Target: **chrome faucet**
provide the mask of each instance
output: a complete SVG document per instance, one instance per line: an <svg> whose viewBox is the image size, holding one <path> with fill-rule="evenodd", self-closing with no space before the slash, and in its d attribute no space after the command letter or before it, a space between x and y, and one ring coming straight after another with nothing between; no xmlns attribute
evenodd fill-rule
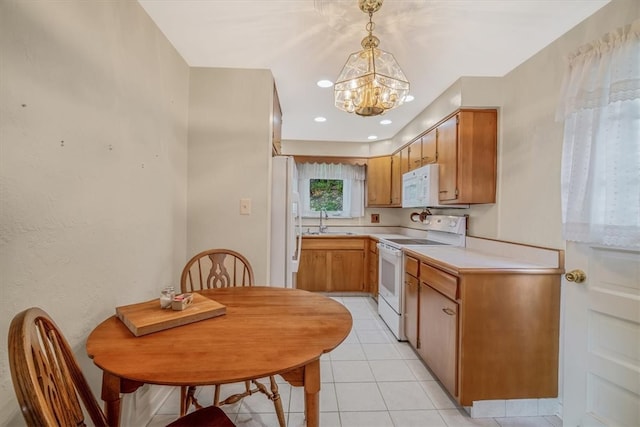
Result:
<svg viewBox="0 0 640 427"><path fill-rule="evenodd" d="M319 232L320 234L327 231L327 226L325 225L323 225L323 212L324 214L324 218L327 219L328 219L328 215L325 209L321 209L320 211L319 224Z"/></svg>

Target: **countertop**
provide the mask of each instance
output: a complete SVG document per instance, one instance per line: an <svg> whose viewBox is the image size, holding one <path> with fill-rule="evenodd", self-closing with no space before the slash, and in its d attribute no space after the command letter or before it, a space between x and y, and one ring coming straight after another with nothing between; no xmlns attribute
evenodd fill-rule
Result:
<svg viewBox="0 0 640 427"><path fill-rule="evenodd" d="M468 272L488 272L521 270L521 272L562 274L564 266L564 251L554 249L535 247L522 244L478 238L467 236L466 247L440 246L403 245L402 250L406 253L419 257L426 258L436 266L453 274ZM377 240L384 239L425 237L423 232L409 229L418 233L383 233L351 232L347 233L335 232L318 235L304 235L304 237L369 237Z"/></svg>
<svg viewBox="0 0 640 427"><path fill-rule="evenodd" d="M522 270L554 270L558 267L551 264L541 264L479 251L463 247L443 246L434 247L424 246L406 246L402 249L407 253L429 258L437 263L438 265L454 272L462 272L466 270L477 270L488 269L511 270L515 269Z"/></svg>

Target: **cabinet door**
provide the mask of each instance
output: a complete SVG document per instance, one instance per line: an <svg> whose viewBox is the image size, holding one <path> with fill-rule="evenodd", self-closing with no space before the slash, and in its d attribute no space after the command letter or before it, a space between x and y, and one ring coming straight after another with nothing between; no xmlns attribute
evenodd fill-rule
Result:
<svg viewBox="0 0 640 427"><path fill-rule="evenodd" d="M419 314L419 301L418 297L419 283L418 279L408 274L405 274L404 289L405 294L404 307L404 329L405 335L408 341L415 350L419 348L418 336Z"/></svg>
<svg viewBox="0 0 640 427"><path fill-rule="evenodd" d="M409 171L413 170L417 168L421 167L422 151L422 142L420 138L409 145Z"/></svg>
<svg viewBox="0 0 640 427"><path fill-rule="evenodd" d="M439 201L455 200L457 197L457 156L458 134L457 130L458 116L456 115L446 121L437 128L437 142L439 173Z"/></svg>
<svg viewBox="0 0 640 427"><path fill-rule="evenodd" d="M401 154L402 153L398 152L392 155L391 162L391 206L401 206L402 200L402 181L401 158Z"/></svg>
<svg viewBox="0 0 640 427"><path fill-rule="evenodd" d="M401 158L400 167L401 175L409 171L409 146L406 146L401 150L400 155L401 153Z"/></svg>
<svg viewBox="0 0 640 427"><path fill-rule="evenodd" d="M370 239L369 244L369 291L373 297L373 298L377 300L378 290L378 262L379 264L378 256L377 243L375 239Z"/></svg>
<svg viewBox="0 0 640 427"><path fill-rule="evenodd" d="M421 164L422 166L433 163L436 163L437 159L437 145L436 130L434 129L422 137L422 145Z"/></svg>
<svg viewBox="0 0 640 427"><path fill-rule="evenodd" d="M419 335L420 347L418 351L428 366L452 395L457 397L457 372L458 304L444 296L423 282L420 285L419 302L419 310L420 322Z"/></svg>
<svg viewBox="0 0 640 427"><path fill-rule="evenodd" d="M296 277L296 287L303 290L325 292L327 291L327 260L328 251L324 250L302 250L301 252L299 268Z"/></svg>
<svg viewBox="0 0 640 427"><path fill-rule="evenodd" d="M362 250L358 251L354 250L333 250L330 254L329 265L330 263L329 274L330 281L329 286L329 290L334 292L339 291L364 291L364 274L365 270L364 259L364 253Z"/></svg>
<svg viewBox="0 0 640 427"><path fill-rule="evenodd" d="M459 112L457 156L457 203L495 203L497 168L497 110L476 110L470 111L464 110Z"/></svg>
<svg viewBox="0 0 640 427"><path fill-rule="evenodd" d="M391 156L385 156L383 157L376 157L368 159L367 166L367 206L388 206L391 202Z"/></svg>
<svg viewBox="0 0 640 427"><path fill-rule="evenodd" d="M497 164L497 110L462 110L437 127L437 150L439 169L439 201L445 204L460 203L464 204L483 203L495 203Z"/></svg>

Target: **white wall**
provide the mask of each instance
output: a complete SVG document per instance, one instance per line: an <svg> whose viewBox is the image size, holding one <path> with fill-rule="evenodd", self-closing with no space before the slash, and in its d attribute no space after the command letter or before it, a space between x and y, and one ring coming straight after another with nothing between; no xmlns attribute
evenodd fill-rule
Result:
<svg viewBox="0 0 640 427"><path fill-rule="evenodd" d="M156 297L163 286L177 282L186 256L186 196L188 67L136 2L124 0L103 2L1 1L0 8L0 288L3 307L0 313L0 425L23 425L9 374L6 342L10 321L16 313L30 306L39 306L49 312L63 330L90 379L94 392L99 397L101 373L86 356L85 339L96 324L114 313L115 306Z"/></svg>
<svg viewBox="0 0 640 427"><path fill-rule="evenodd" d="M495 204L474 205L470 209L433 211L438 213L469 214L469 235L555 248L565 248L561 234L560 169L563 123L555 121L555 112L562 81L566 56L585 44L599 38L605 33L628 24L639 17L640 2L636 0L612 0L610 3L503 77L461 77L422 112L389 141L371 143L370 155L388 154L407 143L446 116L461 107L495 107L499 108L498 131L498 167L497 200ZM411 209L398 209L401 225L414 228L421 226L409 220ZM338 146L335 152L322 154L349 155ZM284 144L293 154L300 145L287 145L285 140ZM312 142L306 141L305 153L313 151ZM367 215L375 210L367 209Z"/></svg>
<svg viewBox="0 0 640 427"><path fill-rule="evenodd" d="M270 70L256 70L193 68L191 72L189 111L188 198L188 240L187 247L189 256L209 248L228 248L243 253L251 262L257 283L267 283L270 218L269 202L271 185L271 119L273 100L273 78ZM240 215L240 198L251 198L251 215Z"/></svg>

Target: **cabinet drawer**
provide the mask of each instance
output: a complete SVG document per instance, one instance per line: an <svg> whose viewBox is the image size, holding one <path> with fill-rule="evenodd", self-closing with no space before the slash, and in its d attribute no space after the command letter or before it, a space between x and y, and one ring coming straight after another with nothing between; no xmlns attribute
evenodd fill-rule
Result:
<svg viewBox="0 0 640 427"><path fill-rule="evenodd" d="M405 255L404 260L405 258L405 273L411 275L415 277L420 277L418 276L419 268L419 262L417 259L410 256Z"/></svg>
<svg viewBox="0 0 640 427"><path fill-rule="evenodd" d="M422 261L420 268L420 280L437 290L448 297L454 300L458 299L458 294L457 277L432 267Z"/></svg>

